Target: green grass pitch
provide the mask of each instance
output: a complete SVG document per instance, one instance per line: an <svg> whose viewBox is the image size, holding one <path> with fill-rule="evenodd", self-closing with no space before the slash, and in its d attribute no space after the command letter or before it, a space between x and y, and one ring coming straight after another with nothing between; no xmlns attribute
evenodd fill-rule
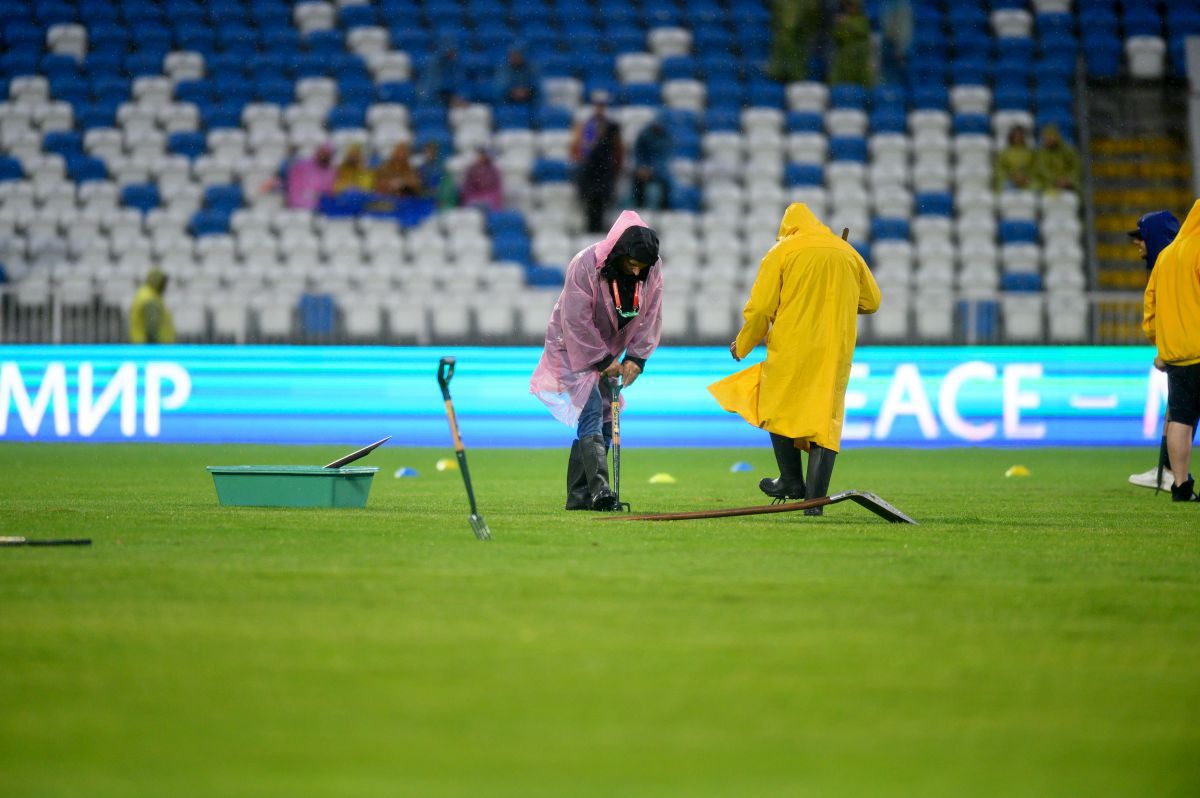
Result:
<svg viewBox="0 0 1200 798"><path fill-rule="evenodd" d="M0 535L94 538L90 549L0 548L0 796L244 796L1180 796L1200 793L1200 506L1180 506L1125 481L1156 455L1147 450L850 450L840 457L831 490L870 489L920 521L920 527L889 525L851 503L835 505L820 519L795 514L667 523L598 523L591 514L561 512L566 451L474 450L468 456L492 543L473 538L460 474L433 468L450 451L384 446L361 463L381 468L364 511L220 508L206 464L320 464L343 452L335 448L8 444L0 444ZM761 504L755 485L772 463L765 437L761 450L624 450L623 493L638 513ZM1033 473L1023 480L1003 477L1018 462ZM678 484L650 485L655 472L670 472ZM416 479L392 478L401 465L419 469ZM729 473L737 459L753 463L753 473Z"/></svg>

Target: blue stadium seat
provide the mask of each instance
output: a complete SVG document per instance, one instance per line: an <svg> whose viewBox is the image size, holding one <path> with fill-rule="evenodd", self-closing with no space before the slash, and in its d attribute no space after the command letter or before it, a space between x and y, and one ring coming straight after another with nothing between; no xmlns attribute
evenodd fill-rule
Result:
<svg viewBox="0 0 1200 798"><path fill-rule="evenodd" d="M1100 78L1113 78L1119 74L1123 56L1123 50L1121 41L1116 35L1100 39L1088 39L1084 41L1083 52L1088 74L1093 77Z"/></svg>
<svg viewBox="0 0 1200 798"><path fill-rule="evenodd" d="M330 110L327 116L327 125L330 130L336 130L350 128L363 128L366 124L367 105L363 104L358 105L343 103Z"/></svg>
<svg viewBox="0 0 1200 798"><path fill-rule="evenodd" d="M953 122L953 129L955 134L989 134L991 130L989 116L985 114L955 114Z"/></svg>
<svg viewBox="0 0 1200 798"><path fill-rule="evenodd" d="M812 164L790 163L785 167L785 182L789 187L802 186L821 186L824 182L824 170L820 165Z"/></svg>
<svg viewBox="0 0 1200 798"><path fill-rule="evenodd" d="M543 106L537 110L535 122L539 130L561 130L570 129L572 125L572 117L571 112L564 108L551 106Z"/></svg>
<svg viewBox="0 0 1200 798"><path fill-rule="evenodd" d="M243 193L240 185L233 184L231 185L216 185L206 188L204 196L204 207L210 210L221 211L228 214L244 205Z"/></svg>
<svg viewBox="0 0 1200 798"><path fill-rule="evenodd" d="M745 89L739 81L728 77L720 77L707 80L707 104L709 109L722 108L730 108L739 110L745 105Z"/></svg>
<svg viewBox="0 0 1200 798"><path fill-rule="evenodd" d="M493 257L499 261L513 261L529 265L532 261L530 242L526 233L523 231L519 233L513 232L504 232L493 234Z"/></svg>
<svg viewBox="0 0 1200 798"><path fill-rule="evenodd" d="M194 214L188 228L192 235L199 236L226 234L230 231L230 214L222 211L207 209L201 209Z"/></svg>
<svg viewBox="0 0 1200 798"><path fill-rule="evenodd" d="M162 74L164 58L166 54L166 50L152 50L140 49L127 54L124 60L124 72L132 77L151 76L157 76Z"/></svg>
<svg viewBox="0 0 1200 798"><path fill-rule="evenodd" d="M53 53L48 53L42 56L38 66L38 71L49 79L64 76L76 76L81 75L80 64L73 56Z"/></svg>
<svg viewBox="0 0 1200 798"><path fill-rule="evenodd" d="M868 148L866 138L854 136L835 136L830 138L829 143L830 159L834 161L851 161L863 163L867 161Z"/></svg>
<svg viewBox="0 0 1200 798"><path fill-rule="evenodd" d="M905 133L907 129L907 114L902 110L895 108L882 108L872 112L870 116L870 128L873 133Z"/></svg>
<svg viewBox="0 0 1200 798"><path fill-rule="evenodd" d="M91 80L90 90L92 98L96 100L114 100L122 103L130 98L130 81L110 72L105 74L94 74Z"/></svg>
<svg viewBox="0 0 1200 798"><path fill-rule="evenodd" d="M123 55L113 50L90 51L84 61L83 70L87 74L98 75L116 74L121 71L124 60Z"/></svg>
<svg viewBox="0 0 1200 798"><path fill-rule="evenodd" d="M749 106L777 108L782 109L785 105L785 96L783 84L763 78L753 78L748 82L746 95Z"/></svg>
<svg viewBox="0 0 1200 798"><path fill-rule="evenodd" d="M344 50L343 40L340 32L335 30L317 30L309 33L302 39L302 46L305 51L311 53L318 53L331 56Z"/></svg>
<svg viewBox="0 0 1200 798"><path fill-rule="evenodd" d="M100 100L85 105L77 106L75 112L76 121L83 130L99 127L113 127L116 122L116 116L119 106L119 102L112 100Z"/></svg>
<svg viewBox="0 0 1200 798"><path fill-rule="evenodd" d="M24 176L23 169L20 162L17 158L5 155L0 155L0 181L21 180Z"/></svg>
<svg viewBox="0 0 1200 798"><path fill-rule="evenodd" d="M945 87L941 85L923 85L912 88L912 105L915 110L945 110L949 105L948 93Z"/></svg>
<svg viewBox="0 0 1200 798"><path fill-rule="evenodd" d="M137 30L141 25L149 23L160 24L165 24L166 18L161 7L154 3L136 2L130 2L123 5L121 11L121 17L132 29ZM80 9L81 17L83 14L83 5Z"/></svg>
<svg viewBox="0 0 1200 798"><path fill-rule="evenodd" d="M910 236L910 228L909 223L906 219L898 218L875 218L870 225L875 241L888 240L900 240L907 241Z"/></svg>
<svg viewBox="0 0 1200 798"><path fill-rule="evenodd" d="M540 158L534 164L530 178L535 182L568 182L571 178L571 167L566 161L555 159Z"/></svg>
<svg viewBox="0 0 1200 798"><path fill-rule="evenodd" d="M985 85L990 81L992 72L992 63L987 57L971 53L954 59L950 64L949 73L955 85Z"/></svg>
<svg viewBox="0 0 1200 798"><path fill-rule="evenodd" d="M175 27L175 49L197 51L207 56L216 51L216 38L213 29L203 24L186 24Z"/></svg>
<svg viewBox="0 0 1200 798"><path fill-rule="evenodd" d="M95 2L85 1L78 4L80 22L89 28L98 23L117 23L120 18L117 7L106 0ZM14 4L5 4L5 8L0 9L0 18L9 19L14 18L14 11L4 9L11 9ZM15 4L25 8L26 3Z"/></svg>
<svg viewBox="0 0 1200 798"><path fill-rule="evenodd" d="M45 2L45 0L34 3L34 14L41 25L48 27L58 24L73 23L77 18L74 7L65 3L53 2Z"/></svg>
<svg viewBox="0 0 1200 798"><path fill-rule="evenodd" d="M300 298L298 306L298 317L301 329L305 336L328 336L334 332L336 324L336 304L333 296L326 293L305 293Z"/></svg>
<svg viewBox="0 0 1200 798"><path fill-rule="evenodd" d="M920 192L915 195L916 214L921 215L945 216L954 217L954 203L953 194L949 192Z"/></svg>
<svg viewBox="0 0 1200 798"><path fill-rule="evenodd" d="M49 80L51 93L54 98L68 102L74 105L85 103L90 100L91 94L90 84L81 76L63 76Z"/></svg>
<svg viewBox="0 0 1200 798"><path fill-rule="evenodd" d="M271 103L283 106L290 105L294 100L295 91L293 82L281 77L268 77L261 79L256 79L253 85L255 98L260 102Z"/></svg>
<svg viewBox="0 0 1200 798"><path fill-rule="evenodd" d="M729 29L723 24L701 24L693 27L693 51L697 53L714 52L728 52L733 49L734 41ZM693 15L695 10L690 10Z"/></svg>
<svg viewBox="0 0 1200 798"><path fill-rule="evenodd" d="M842 108L866 110L867 104L867 93L864 87L853 84L834 84L829 87L830 108Z"/></svg>
<svg viewBox="0 0 1200 798"><path fill-rule="evenodd" d="M169 135L167 141L167 151L193 159L205 153L207 149L207 142L204 134L199 132L177 132Z"/></svg>
<svg viewBox="0 0 1200 798"><path fill-rule="evenodd" d="M376 97L379 102L388 103L396 103L410 105L415 101L415 86L410 82L387 82L376 85Z"/></svg>
<svg viewBox="0 0 1200 798"><path fill-rule="evenodd" d="M487 229L493 235L504 233L525 233L526 229L524 217L519 211L511 210L501 210L487 212Z"/></svg>
<svg viewBox="0 0 1200 798"><path fill-rule="evenodd" d="M993 96L993 102L995 110L1028 110L1031 104L1031 96L1029 91L1022 83L1010 82L996 84Z"/></svg>
<svg viewBox="0 0 1200 798"><path fill-rule="evenodd" d="M216 45L220 52L227 53L234 53L245 56L253 55L260 46L258 29L245 25L223 25L217 28Z"/></svg>
<svg viewBox="0 0 1200 798"><path fill-rule="evenodd" d="M1001 220L998 229L1000 244L1017 243L1038 243L1038 227L1036 222L1020 220Z"/></svg>
<svg viewBox="0 0 1200 798"><path fill-rule="evenodd" d="M1038 111L1064 111L1070 113L1074 106L1074 97L1068 82L1048 82L1038 84L1034 91L1034 104Z"/></svg>
<svg viewBox="0 0 1200 798"><path fill-rule="evenodd" d="M82 135L73 131L53 131L45 134L42 143L42 150L49 153L55 153L67 158L73 155L82 155Z"/></svg>
<svg viewBox="0 0 1200 798"><path fill-rule="evenodd" d="M0 56L0 73L7 75L17 75L34 74L37 70L37 66L40 56L40 47L23 46L12 49Z"/></svg>
<svg viewBox="0 0 1200 798"><path fill-rule="evenodd" d="M157 185L151 182L145 184L131 184L124 187L121 193L121 202L124 206L136 209L144 213L160 205L160 195Z"/></svg>
<svg viewBox="0 0 1200 798"><path fill-rule="evenodd" d="M700 189L695 186L676 185L672 188L671 195L671 202L675 209L679 210L690 211L696 213L700 212L702 207L702 198Z"/></svg>
<svg viewBox="0 0 1200 798"><path fill-rule="evenodd" d="M662 104L659 83L633 83L623 86L623 102L628 105L636 105L657 106Z"/></svg>
<svg viewBox="0 0 1200 798"><path fill-rule="evenodd" d="M1034 76L1040 81L1048 77L1067 79L1073 78L1075 70L1075 55L1048 54L1039 58L1034 64Z"/></svg>
<svg viewBox="0 0 1200 798"><path fill-rule="evenodd" d="M260 28L260 36L263 46L268 52L283 53L293 53L298 51L300 47L300 38L296 30L286 25L271 26Z"/></svg>
<svg viewBox="0 0 1200 798"><path fill-rule="evenodd" d="M106 166L102 160L84 155L73 155L66 158L67 173L70 178L79 183L91 181L103 181L109 178Z"/></svg>
<svg viewBox="0 0 1200 798"><path fill-rule="evenodd" d="M1042 291L1042 279L1040 274L1033 272L1012 272L1004 274L1001 278L1000 287L1002 291L1035 293Z"/></svg>
<svg viewBox="0 0 1200 798"><path fill-rule="evenodd" d="M1141 7L1135 7L1126 11L1122 18L1124 33L1127 38L1133 36L1162 36L1162 19L1153 8Z"/></svg>
<svg viewBox="0 0 1200 798"><path fill-rule="evenodd" d="M339 13L339 21L342 27L348 30L358 27L376 26L378 21L374 7L368 4L341 6Z"/></svg>
<svg viewBox="0 0 1200 798"><path fill-rule="evenodd" d="M660 80L685 79L695 78L699 72L697 62L693 57L680 55L664 58L661 63Z"/></svg>
<svg viewBox="0 0 1200 798"><path fill-rule="evenodd" d="M824 118L821 113L812 111L789 111L786 116L786 128L789 133L806 133L810 132L819 133L824 132Z"/></svg>
<svg viewBox="0 0 1200 798"><path fill-rule="evenodd" d="M682 127L672 131L672 158L691 160L699 160L701 153L701 141L699 131Z"/></svg>
<svg viewBox="0 0 1200 798"><path fill-rule="evenodd" d="M532 127L532 115L529 107L525 105L504 105L494 109L493 114L494 127L498 130L527 129Z"/></svg>
<svg viewBox="0 0 1200 798"><path fill-rule="evenodd" d="M555 287L564 285L565 271L560 267L544 265L535 265L526 267L526 284L535 287Z"/></svg>
<svg viewBox="0 0 1200 798"><path fill-rule="evenodd" d="M961 41L963 32L971 31L987 35L989 28L989 19L981 5L970 3L950 3L946 18L949 27L954 33L957 41Z"/></svg>

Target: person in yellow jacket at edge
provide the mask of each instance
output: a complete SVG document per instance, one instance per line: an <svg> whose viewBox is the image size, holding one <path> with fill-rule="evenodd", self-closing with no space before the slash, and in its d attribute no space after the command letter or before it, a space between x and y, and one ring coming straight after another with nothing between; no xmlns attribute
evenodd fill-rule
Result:
<svg viewBox="0 0 1200 798"><path fill-rule="evenodd" d="M167 276L157 269L152 269L144 282L135 293L129 317L129 335L131 343L169 344L175 342L175 334L172 317L164 302L163 298L168 280Z"/></svg>
<svg viewBox="0 0 1200 798"><path fill-rule="evenodd" d="M1173 483L1171 489L1173 501L1199 501L1190 469L1192 441L1200 414L1200 200L1196 200L1174 240L1160 252L1145 289L1143 329L1147 337L1157 347L1156 367L1166 372L1168 383L1168 419L1166 437Z"/></svg>
<svg viewBox="0 0 1200 798"><path fill-rule="evenodd" d="M880 307L880 291L864 260L851 245L822 225L805 204L793 202L784 213L777 242L763 258L743 314L745 320L729 352L739 362L766 336L767 360L710 385L709 390L724 409L769 432L780 474L778 479L763 479L758 487L776 501L826 496L841 438L845 396L857 335L857 315L873 313ZM809 452L807 482L799 450ZM806 515L821 515L821 507L805 510Z"/></svg>

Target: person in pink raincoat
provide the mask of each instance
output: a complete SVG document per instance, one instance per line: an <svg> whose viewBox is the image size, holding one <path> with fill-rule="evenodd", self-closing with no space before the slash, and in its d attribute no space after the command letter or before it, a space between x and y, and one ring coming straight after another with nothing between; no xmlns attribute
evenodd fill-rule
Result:
<svg viewBox="0 0 1200 798"><path fill-rule="evenodd" d="M327 144L322 144L312 158L296 160L288 169L286 175L286 188L287 204L289 208L312 210L316 208L321 197L332 193L336 177L336 169L333 163L333 148Z"/></svg>
<svg viewBox="0 0 1200 798"><path fill-rule="evenodd" d="M608 485L607 451L611 441L611 419L604 418L610 409L611 395L606 378L620 378L624 387L632 386L661 339L662 279L658 237L635 212L624 210L604 239L578 253L568 264L563 291L553 309L546 333L544 350L531 379L530 389L562 423L576 427L576 439L572 444L567 473L567 510L617 510L617 500Z"/></svg>

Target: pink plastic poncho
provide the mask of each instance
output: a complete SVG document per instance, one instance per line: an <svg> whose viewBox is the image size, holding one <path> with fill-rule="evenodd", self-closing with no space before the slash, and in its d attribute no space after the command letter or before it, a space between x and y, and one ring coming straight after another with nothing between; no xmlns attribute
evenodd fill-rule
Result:
<svg viewBox="0 0 1200 798"><path fill-rule="evenodd" d="M556 418L569 426L575 426L586 402L600 379L596 365L610 355L616 357L623 353L647 360L657 346L661 338L662 266L661 258L654 264L643 284L639 315L619 330L613 301L608 296L609 284L599 276L605 260L624 231L633 226L647 227L636 212L624 211L618 218L605 239L579 252L568 265L563 290L551 313L541 359L531 378L530 391L542 401Z"/></svg>
<svg viewBox="0 0 1200 798"><path fill-rule="evenodd" d="M332 192L336 175L336 171L333 166L323 167L313 158L296 161L287 172L287 203L289 208L300 209L315 209L321 196Z"/></svg>

